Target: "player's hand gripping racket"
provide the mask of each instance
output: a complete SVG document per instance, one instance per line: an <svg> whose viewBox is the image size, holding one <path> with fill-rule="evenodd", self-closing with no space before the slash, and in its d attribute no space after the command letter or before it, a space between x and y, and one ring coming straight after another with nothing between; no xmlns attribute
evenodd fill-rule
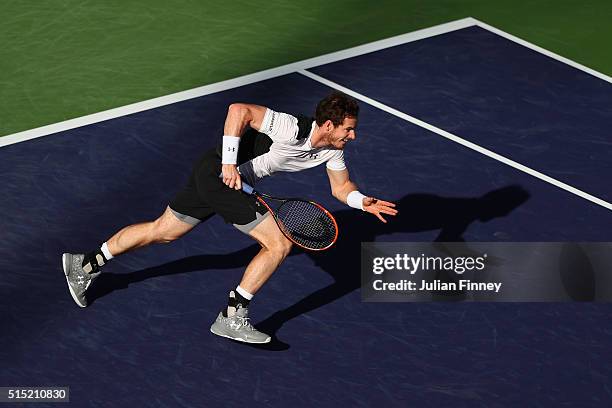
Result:
<svg viewBox="0 0 612 408"><path fill-rule="evenodd" d="M254 195L260 203L268 209L273 216L282 233L291 241L300 247L308 250L317 251L328 249L336 242L338 235L338 229L336 221L330 212L317 203L299 198L277 198L256 191L243 181L242 189L245 193ZM274 211L266 200L271 201L278 205Z"/></svg>

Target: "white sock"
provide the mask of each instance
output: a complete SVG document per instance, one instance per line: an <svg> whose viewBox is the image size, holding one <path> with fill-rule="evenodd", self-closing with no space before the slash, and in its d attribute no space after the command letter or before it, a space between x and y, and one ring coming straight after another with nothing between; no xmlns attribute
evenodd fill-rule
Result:
<svg viewBox="0 0 612 408"><path fill-rule="evenodd" d="M101 247L101 250L107 260L110 260L114 258L112 254L110 252L107 245L107 242L104 242Z"/></svg>
<svg viewBox="0 0 612 408"><path fill-rule="evenodd" d="M236 292L240 294L241 296L250 301L253 297L254 295L249 293L249 292L244 289L239 285L236 288Z"/></svg>

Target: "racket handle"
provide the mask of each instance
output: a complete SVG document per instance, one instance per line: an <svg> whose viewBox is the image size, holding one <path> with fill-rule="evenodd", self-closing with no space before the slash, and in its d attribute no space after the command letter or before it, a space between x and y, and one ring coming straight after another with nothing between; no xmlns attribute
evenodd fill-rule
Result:
<svg viewBox="0 0 612 408"><path fill-rule="evenodd" d="M254 190L254 188L248 184L244 182L242 182L242 189L245 193L249 194L253 194Z"/></svg>
<svg viewBox="0 0 612 408"><path fill-rule="evenodd" d="M248 194L253 194L254 190L254 188L248 184L243 181L242 182L242 191L243 191ZM223 176L222 172L219 176L221 179Z"/></svg>

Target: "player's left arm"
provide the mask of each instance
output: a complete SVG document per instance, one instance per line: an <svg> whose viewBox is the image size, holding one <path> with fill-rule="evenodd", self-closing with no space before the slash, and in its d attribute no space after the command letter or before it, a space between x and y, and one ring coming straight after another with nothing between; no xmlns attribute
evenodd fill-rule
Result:
<svg viewBox="0 0 612 408"><path fill-rule="evenodd" d="M373 197L365 196L359 192L355 183L350 180L348 169L338 170L332 170L327 167L327 173L329 178L332 195L340 201L352 207L361 209L376 216L381 221L385 223L387 222L382 215L383 214L394 216L399 212L395 209L395 204L391 202L386 201Z"/></svg>
<svg viewBox="0 0 612 408"><path fill-rule="evenodd" d="M267 108L263 106L240 103L232 103L228 108L228 112L226 118L224 128L222 163L222 179L224 184L231 188L238 190L242 189L242 182L237 166L239 141L247 126L259 130L262 124Z"/></svg>

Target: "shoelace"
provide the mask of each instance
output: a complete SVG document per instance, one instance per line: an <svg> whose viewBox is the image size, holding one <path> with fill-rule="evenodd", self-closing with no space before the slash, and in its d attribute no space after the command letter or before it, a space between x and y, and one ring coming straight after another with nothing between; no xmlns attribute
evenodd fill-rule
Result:
<svg viewBox="0 0 612 408"><path fill-rule="evenodd" d="M241 325L249 330L253 331L254 329L254 327L250 324L249 319L248 317L235 316L237 320L238 319L240 321Z"/></svg>

